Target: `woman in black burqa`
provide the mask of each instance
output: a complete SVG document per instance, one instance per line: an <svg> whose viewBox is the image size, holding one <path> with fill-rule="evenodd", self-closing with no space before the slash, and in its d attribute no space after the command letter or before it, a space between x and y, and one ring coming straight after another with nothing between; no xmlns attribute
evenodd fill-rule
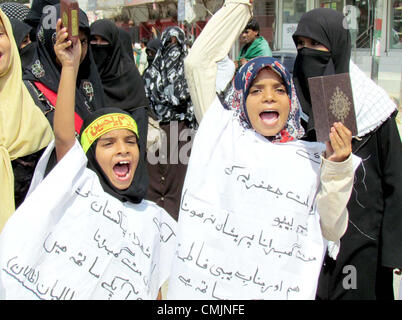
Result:
<svg viewBox="0 0 402 320"><path fill-rule="evenodd" d="M193 105L184 72L184 60L187 55L186 37L184 31L178 27L168 27L163 31L158 49L152 63L144 72L143 77L145 84L145 90L150 103L150 110L153 115L153 119L158 122L159 131L162 137L161 147L154 152L148 152L148 170L150 177L150 183L147 194L147 199L153 201L166 210L174 219L178 219L181 195L187 167L187 162L191 152L192 132L198 125L195 118ZM157 159L156 164L149 159L154 157Z"/></svg>
<svg viewBox="0 0 402 320"><path fill-rule="evenodd" d="M148 107L148 101L145 94L144 85L140 74L133 61L128 55L121 40L119 28L111 21L106 19L102 19L94 22L90 25L91 33L91 46L95 62L99 72L105 94L105 105L116 107L128 111L140 107ZM103 43L95 41L99 37L103 38Z"/></svg>
<svg viewBox="0 0 402 320"><path fill-rule="evenodd" d="M56 12L58 18L60 15L60 7L58 4L41 16L38 23L38 17L47 1L36 1L37 6L32 8L30 13L27 18L31 17L32 21L39 24L36 30L36 41L31 44L28 60L21 58L23 65L23 72L22 79L35 103L42 111L46 116L52 126L57 96L57 92L61 73L61 66L58 62L54 50L54 46L56 33L55 26L48 23L56 19L49 19L49 14ZM75 118L76 132L78 136L84 120L87 117L93 112L104 107L104 95L102 85L97 68L93 59L90 46L88 49L80 65L76 85L76 101L75 110L76 116ZM15 199L17 207L24 200L27 192L37 163L43 151L43 150L28 156L29 158L15 160L13 164L15 179ZM79 25L80 31L83 36L81 42L85 42L83 46L89 43L90 32L88 20L86 14L81 10L79 10ZM49 162L49 170L57 162L53 156Z"/></svg>
<svg viewBox="0 0 402 320"><path fill-rule="evenodd" d="M14 38L16 43L19 50L19 54L21 59L21 65L23 70L30 64L33 58L35 51L36 42L32 42L30 39L30 34L32 27L25 23L19 20L14 18L10 18L10 22L12 26Z"/></svg>
<svg viewBox="0 0 402 320"><path fill-rule="evenodd" d="M49 11L50 13L42 15L36 33L37 42L36 51L31 62L26 68L23 75L23 79L34 100L46 115L51 124L53 125L53 121L55 102L60 78L61 66L58 62L55 54L54 47L56 32L56 26L51 24L48 16L53 11ZM81 62L77 78L76 87L76 104L75 108L76 118L76 132L79 133L82 125L82 121L92 112L105 106L102 84L89 44L90 35L90 31L88 19L85 13L80 8L79 13L79 29L82 35L81 43L83 47L87 46L87 51ZM58 19L60 16L60 5L54 6Z"/></svg>
<svg viewBox="0 0 402 320"><path fill-rule="evenodd" d="M351 80L358 132L352 141L353 153L360 157L363 161L356 171L354 188L347 207L349 212L349 224L346 233L340 241L340 246L330 246L340 250L336 260L326 257L320 276L317 294L317 299L393 299L393 268L402 268L402 252L399 245L402 241L402 169L400 160L402 156L402 146L395 120L396 106L384 90L367 77L351 60L351 45L349 31L343 27L344 16L335 10L320 8L308 12L303 15L293 36L298 52L294 68L294 75L296 87L304 115L303 125L307 132L305 140L315 141L314 122L307 79L311 77L349 72Z"/></svg>

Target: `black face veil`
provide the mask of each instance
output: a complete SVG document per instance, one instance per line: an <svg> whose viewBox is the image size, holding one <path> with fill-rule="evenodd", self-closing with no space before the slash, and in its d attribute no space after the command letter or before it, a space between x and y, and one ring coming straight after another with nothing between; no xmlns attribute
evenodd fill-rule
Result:
<svg viewBox="0 0 402 320"><path fill-rule="evenodd" d="M130 57L121 38L122 32L112 21L105 19L94 21L90 27L92 36L100 36L108 42L108 45L91 44L94 58L100 74L105 95L105 105L116 107L131 112L136 108L148 106L148 101L146 97L144 86L140 73L134 63L134 59Z"/></svg>
<svg viewBox="0 0 402 320"><path fill-rule="evenodd" d="M29 36L32 28L27 24L19 20L14 18L10 18L10 22L12 26L14 38L18 48L21 60L21 64L23 69L30 64L34 56L36 48L35 49L36 43L32 42L21 49L20 47L22 43L26 36Z"/></svg>

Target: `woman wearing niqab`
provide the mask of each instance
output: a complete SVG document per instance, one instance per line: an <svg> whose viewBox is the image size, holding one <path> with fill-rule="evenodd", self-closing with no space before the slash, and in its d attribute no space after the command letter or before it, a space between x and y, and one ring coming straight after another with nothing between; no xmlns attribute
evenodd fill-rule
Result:
<svg viewBox="0 0 402 320"><path fill-rule="evenodd" d="M154 60L156 54L161 45L161 43L159 39L157 38L153 38L147 43L147 47L146 49L148 66L147 67L144 71L149 68L152 64Z"/></svg>
<svg viewBox="0 0 402 320"><path fill-rule="evenodd" d="M19 52L21 61L22 68L24 72L25 67L29 65L31 62L35 53L36 42L30 42L27 44L23 43L28 35L28 38L32 29L29 25L19 20L14 18L10 18L10 22L12 26L13 30L14 38L16 42Z"/></svg>
<svg viewBox="0 0 402 320"><path fill-rule="evenodd" d="M150 183L147 194L147 199L155 202L169 213L174 219L178 219L180 200L187 167L187 161L191 151L192 137L191 130L197 126L190 94L184 72L184 59L187 55L187 50L184 31L178 27L169 27L162 32L160 46L151 65L145 70L143 76L146 94L150 104L151 126L155 132L160 132L157 140L161 142L159 148L148 151L148 170L150 177ZM150 158L156 158L156 161L151 163ZM157 120L157 124L153 125L152 120ZM178 156L185 153L184 157Z"/></svg>
<svg viewBox="0 0 402 320"><path fill-rule="evenodd" d="M42 15L36 34L37 40L36 51L32 60L25 70L23 78L31 94L38 105L46 115L52 125L53 119L56 96L60 78L61 68L57 61L53 46L55 42L56 36L55 26L49 25L49 18L47 14ZM91 49L89 45L90 31L88 19L85 13L80 8L79 13L79 27L86 35L88 45L88 49L79 69L76 86L76 132L79 133L82 122L91 112L104 107L104 95L100 78L96 65L93 59ZM60 5L55 5L58 19L60 16Z"/></svg>
<svg viewBox="0 0 402 320"><path fill-rule="evenodd" d="M125 50L124 45L120 38L120 33L119 29L112 21L105 19L100 19L91 24L91 46L95 62L98 68L105 94L105 105L119 108L128 111L141 107L148 107L148 102L145 93L144 85L141 77L132 59L131 60ZM107 44L97 44L93 42L93 36L100 36L109 43Z"/></svg>
<svg viewBox="0 0 402 320"><path fill-rule="evenodd" d="M1 9L9 19L12 26L14 38L17 44L17 47L20 53L21 63L23 70L27 64L29 64L35 50L35 44L32 42L24 46L22 45L28 35L30 41L32 41L31 36L33 28L24 21L30 13L30 9L25 5L20 3L12 2L5 2L0 4Z"/></svg>
<svg viewBox="0 0 402 320"><path fill-rule="evenodd" d="M174 120L185 120L191 128L196 126L193 108L184 72L184 59L187 55L187 49L184 31L177 27L169 27L162 33L161 40L161 45L156 54L151 66L144 72L145 90L151 107L157 116L158 120L162 122L168 122ZM178 40L175 43L170 40L174 37Z"/></svg>
<svg viewBox="0 0 402 320"><path fill-rule="evenodd" d="M314 124L307 78L349 72L351 80L358 132L352 141L353 153L363 159L362 165L356 171L353 191L347 207L349 212L349 226L338 247L339 252L335 261L327 256L321 272L317 294L318 299L393 299L393 268L402 268L402 252L399 245L402 241L402 204L400 200L402 196L402 171L400 159L402 158L402 147L395 120L396 106L384 90L365 75L351 60L351 45L349 31L343 27L344 15L334 10L319 7L303 15L293 36L298 52L294 68L294 75L297 93L302 106L304 120L302 123L307 133L305 139L315 141ZM325 46L328 51L322 51L307 47L298 37L308 38L321 45ZM345 286L351 276L357 281L351 286ZM352 265L355 271L352 275L344 270Z"/></svg>

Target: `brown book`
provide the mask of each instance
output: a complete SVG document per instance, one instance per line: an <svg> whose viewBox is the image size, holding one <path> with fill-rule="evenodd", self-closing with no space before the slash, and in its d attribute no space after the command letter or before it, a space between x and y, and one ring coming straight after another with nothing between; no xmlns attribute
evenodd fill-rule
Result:
<svg viewBox="0 0 402 320"><path fill-rule="evenodd" d="M74 44L78 40L79 36L79 6L77 1L73 0L60 0L60 10L63 27L67 27L68 36L68 40L71 40Z"/></svg>
<svg viewBox="0 0 402 320"><path fill-rule="evenodd" d="M308 78L315 128L317 140L322 142L329 141L330 128L332 127L334 122L341 122L351 131L353 136L357 135L357 128L353 97L349 73L339 74Z"/></svg>

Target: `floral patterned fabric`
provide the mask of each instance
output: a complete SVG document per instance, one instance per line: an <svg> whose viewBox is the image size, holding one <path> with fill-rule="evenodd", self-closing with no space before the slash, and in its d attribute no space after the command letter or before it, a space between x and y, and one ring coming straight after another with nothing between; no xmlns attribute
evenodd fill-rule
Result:
<svg viewBox="0 0 402 320"><path fill-rule="evenodd" d="M246 101L251 85L261 70L265 68L270 68L277 73L284 81L289 98L290 110L289 116L285 127L276 136L269 139L272 142L279 142L281 143L299 139L304 135L304 130L300 122L300 104L298 99L296 93L292 78L288 71L285 68L278 60L270 57L258 57L251 60L241 68L235 77L232 87L227 89L225 98L223 102L226 108L231 108L237 110L240 122L245 129L253 129L247 112Z"/></svg>

